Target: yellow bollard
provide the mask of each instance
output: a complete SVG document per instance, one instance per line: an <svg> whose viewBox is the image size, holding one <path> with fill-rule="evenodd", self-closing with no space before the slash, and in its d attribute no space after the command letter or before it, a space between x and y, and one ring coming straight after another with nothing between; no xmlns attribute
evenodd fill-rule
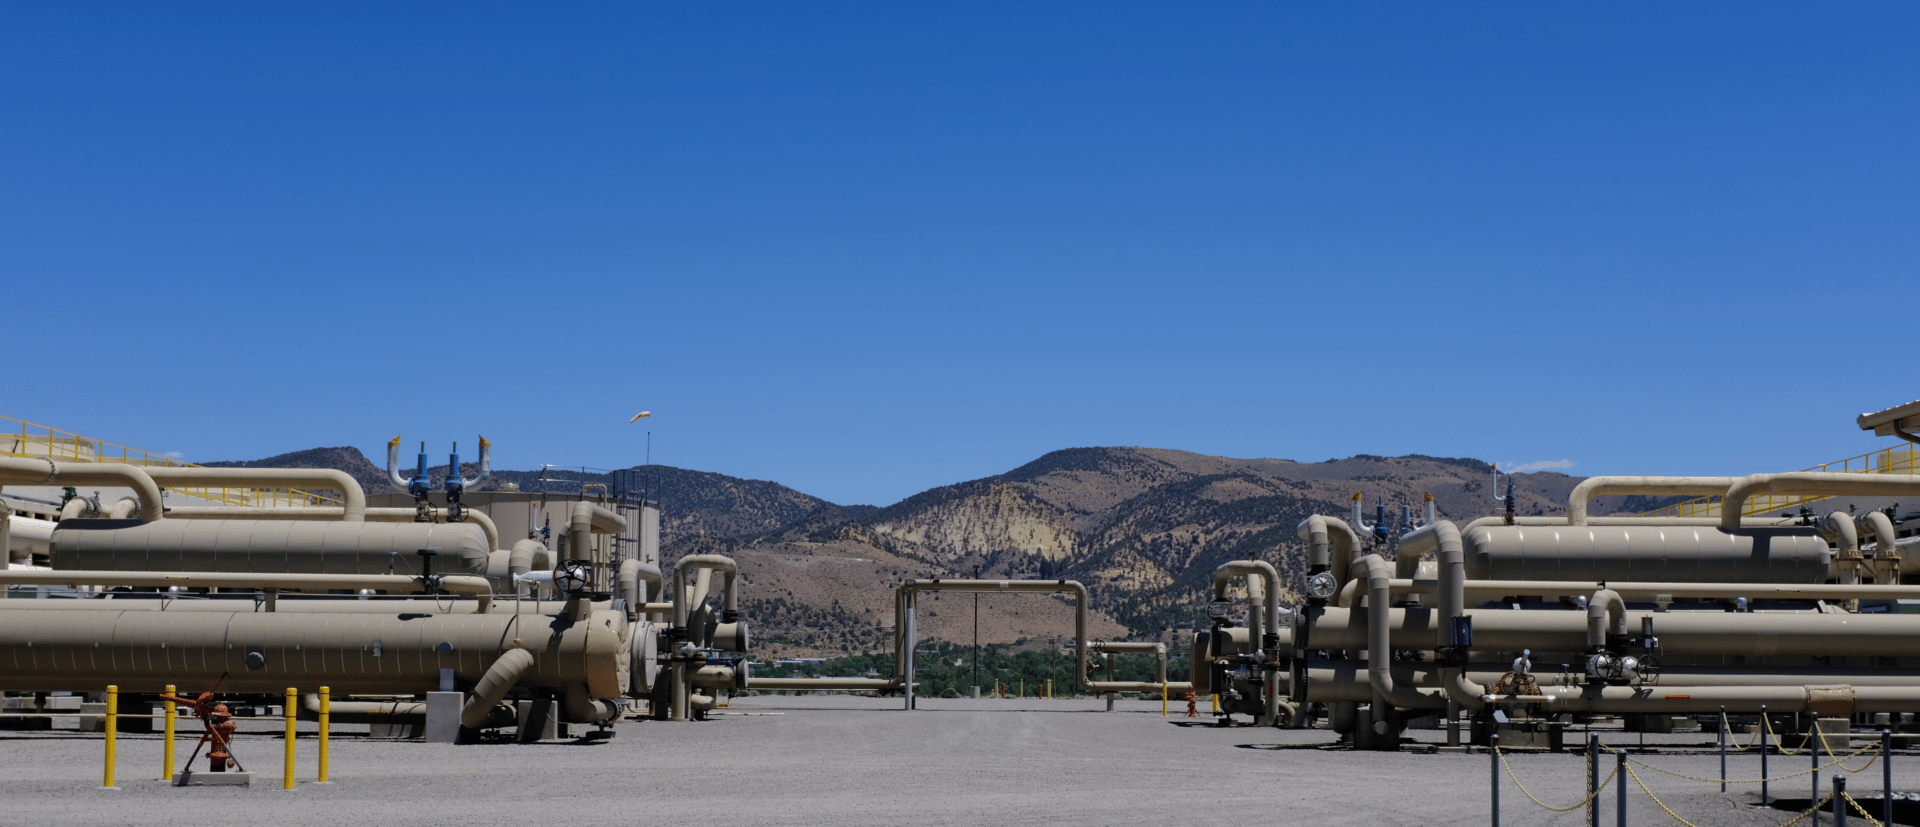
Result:
<svg viewBox="0 0 1920 827"><path fill-rule="evenodd" d="M1047 679L1046 698L1049 700L1053 699L1053 682L1051 678Z"/></svg>
<svg viewBox="0 0 1920 827"><path fill-rule="evenodd" d="M1168 683L1163 680L1162 687L1162 709L1163 717L1168 716Z"/></svg>
<svg viewBox="0 0 1920 827"><path fill-rule="evenodd" d="M286 689L284 705L285 731L285 742L283 776L283 790L293 790L295 786L295 751L297 692L295 688L290 687Z"/></svg>
<svg viewBox="0 0 1920 827"><path fill-rule="evenodd" d="M1212 711L1216 716L1219 712L1219 702L1218 693L1210 695Z"/></svg>
<svg viewBox="0 0 1920 827"><path fill-rule="evenodd" d="M117 751L117 704L118 690L117 685L109 685L106 692L104 726L105 730L105 762L103 788L116 789L115 780Z"/></svg>
<svg viewBox="0 0 1920 827"><path fill-rule="evenodd" d="M1024 699L1024 679L1021 679L1019 686L1019 691L1017 697L1023 699Z"/></svg>
<svg viewBox="0 0 1920 827"><path fill-rule="evenodd" d="M161 780L172 781L175 756L176 719L176 703L170 700L163 703L164 717L163 774ZM164 693L168 696L176 696L176 686L166 685Z"/></svg>
<svg viewBox="0 0 1920 827"><path fill-rule="evenodd" d="M317 783L329 784L329 754L330 742L329 738L330 716L330 687L322 686L319 690L318 751L318 776Z"/></svg>

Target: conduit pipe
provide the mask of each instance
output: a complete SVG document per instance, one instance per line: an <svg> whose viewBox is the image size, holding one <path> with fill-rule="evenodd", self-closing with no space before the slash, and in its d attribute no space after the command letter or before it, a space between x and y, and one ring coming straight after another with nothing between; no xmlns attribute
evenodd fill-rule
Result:
<svg viewBox="0 0 1920 827"><path fill-rule="evenodd" d="M1504 580L1468 580L1463 591L1474 599L1481 599L1524 595L1546 598L1585 596L1594 589L1609 588L1628 598L1688 597L1709 599L1794 600L1869 600L1920 599L1920 586L1868 584L1798 584L1659 582ZM1439 581L1393 579L1389 589L1396 594L1438 594Z"/></svg>
<svg viewBox="0 0 1920 827"><path fill-rule="evenodd" d="M1308 543L1309 551L1309 575L1330 569L1329 545L1330 541L1326 517L1319 515L1312 515L1298 525L1297 532L1299 539Z"/></svg>
<svg viewBox="0 0 1920 827"><path fill-rule="evenodd" d="M619 534L627 529L626 520L611 510L583 500L575 502L570 512L569 553L575 559L589 559L588 551L591 547L591 534Z"/></svg>
<svg viewBox="0 0 1920 827"><path fill-rule="evenodd" d="M592 697L586 683L568 683L564 690L563 704L568 722L600 724L617 717L621 711L621 704L615 700Z"/></svg>
<svg viewBox="0 0 1920 827"><path fill-rule="evenodd" d="M1350 524L1337 517L1323 517L1331 545L1330 556L1331 569L1339 585L1348 582L1352 575L1352 564L1362 546L1359 536Z"/></svg>
<svg viewBox="0 0 1920 827"><path fill-rule="evenodd" d="M1368 574L1367 617L1368 621L1367 670L1373 694L1375 734L1385 736L1391 727L1391 707L1412 708L1428 708L1444 705L1444 700L1427 695L1395 681L1391 671L1393 648L1390 641L1390 624L1388 617L1390 598L1388 588L1391 573L1388 563L1376 553L1362 557Z"/></svg>
<svg viewBox="0 0 1920 827"><path fill-rule="evenodd" d="M47 459L31 459L0 456L0 486L9 485L53 486L58 485L100 485L132 488L140 503L140 521L153 522L163 518L164 505L159 486L146 471L153 470L120 463L62 462Z"/></svg>
<svg viewBox="0 0 1920 827"><path fill-rule="evenodd" d="M333 723L377 723L400 718L424 718L426 714L426 702L406 700L368 701L335 699L329 701L329 714ZM302 718L311 720L320 714L319 694L315 693L304 693L301 697Z"/></svg>
<svg viewBox="0 0 1920 827"><path fill-rule="evenodd" d="M329 507L173 507L166 512L169 519L222 519L271 521L278 520L328 520L347 521L345 509ZM414 522L418 512L412 508L368 507L364 513L364 521L381 523ZM464 511L463 522L478 525L486 536L489 550L498 550L502 548L496 523L482 510L469 508Z"/></svg>
<svg viewBox="0 0 1920 827"><path fill-rule="evenodd" d="M1624 617L1629 630L1650 618L1667 654L1920 657L1920 616L1887 614L1688 611L1651 612L1628 610ZM1585 612L1490 609L1464 612L1472 620L1473 650L1489 652L1585 652L1588 644L1588 618ZM1365 648L1370 632L1364 612L1330 608L1322 610L1311 631L1310 644L1316 651ZM1426 650L1449 627L1442 613L1422 608L1395 608L1388 611L1389 641L1397 648Z"/></svg>
<svg viewBox="0 0 1920 827"><path fill-rule="evenodd" d="M15 585L70 586L116 586L170 588L346 589L419 589L419 578L402 575L319 574L204 572L46 570L10 570L0 573L0 583ZM449 575L441 578L441 588L452 593L473 598L478 602L477 612L487 612L491 605L491 587L484 577L469 575Z"/></svg>
<svg viewBox="0 0 1920 827"><path fill-rule="evenodd" d="M1606 647L1609 635L1626 635L1625 602L1618 592L1609 588L1601 588L1593 592L1587 607L1587 643L1590 649L1597 650Z"/></svg>
<svg viewBox="0 0 1920 827"><path fill-rule="evenodd" d="M694 607L691 603L687 580L687 572L697 570L708 576L713 571L720 571L725 575L724 606L730 617L737 616L737 564L728 556L712 554L682 556L674 565L673 621L672 626L685 636L681 640L691 640L695 631L689 628L689 618ZM688 659L675 651L671 657L669 672L670 687L669 720L680 721L688 720L692 711L687 670Z"/></svg>
<svg viewBox="0 0 1920 827"><path fill-rule="evenodd" d="M662 575L657 565L650 565L635 559L626 559L621 562L618 572L619 591L626 602L629 619L637 619L646 609L652 597L658 595L662 580Z"/></svg>
<svg viewBox="0 0 1920 827"><path fill-rule="evenodd" d="M1444 620L1436 626L1436 648L1446 647L1452 619L1465 616L1464 604L1465 564L1464 544L1457 528L1451 521L1439 521L1431 525L1439 559L1440 587L1438 597L1439 616ZM1483 708L1484 687L1466 678L1461 667L1447 667L1442 670L1443 685L1449 699L1463 709L1476 710Z"/></svg>
<svg viewBox="0 0 1920 827"><path fill-rule="evenodd" d="M1264 652L1255 665L1262 690L1264 709L1261 723L1272 725L1279 721L1279 694L1275 685L1275 672L1271 667L1278 650L1279 606L1279 578L1274 566L1264 561L1230 561L1216 568L1214 575L1214 600L1219 601L1225 600L1227 587L1234 577L1241 576L1252 577L1257 575L1264 581L1265 593L1261 608L1265 615L1264 622L1259 629L1250 625L1261 621L1250 616L1249 642ZM1083 648L1079 653L1084 671L1086 654ZM1084 647L1084 633L1080 644Z"/></svg>
<svg viewBox="0 0 1920 827"><path fill-rule="evenodd" d="M1862 556L1859 549L1858 534L1852 515L1839 511L1831 511L1821 519L1820 528L1830 542L1836 545L1835 559L1836 579L1842 584L1851 585L1860 583L1859 567Z"/></svg>
<svg viewBox="0 0 1920 827"><path fill-rule="evenodd" d="M1896 554L1897 536L1891 519L1883 512L1875 510L1862 515L1857 522L1872 532L1875 542L1875 558Z"/></svg>
<svg viewBox="0 0 1920 827"><path fill-rule="evenodd" d="M1731 532L1741 528L1740 519L1748 499L1754 496L1770 494L1896 496L1920 494L1920 478L1869 474L1818 472L1793 472L1774 474L1757 474L1741 478L1726 489L1721 504L1721 528Z"/></svg>
<svg viewBox="0 0 1920 827"><path fill-rule="evenodd" d="M463 706L461 714L461 725L469 729L478 728L512 687L534 668L535 662L533 655L524 649L515 648L502 653L486 671Z"/></svg>
<svg viewBox="0 0 1920 827"><path fill-rule="evenodd" d="M139 513L139 503L137 499L132 497L123 497L110 508L106 516L110 519L122 520L136 518Z"/></svg>
<svg viewBox="0 0 1920 827"><path fill-rule="evenodd" d="M343 471L332 469L159 467L147 467L146 472L156 483L176 487L225 487L330 489L341 493L343 502L343 521L362 522L366 519L367 504L364 490L357 481Z"/></svg>
<svg viewBox="0 0 1920 827"><path fill-rule="evenodd" d="M1569 495L1565 525L1576 526L1588 524L1588 509L1592 498L1605 495L1690 495L1697 496L1719 494L1737 481L1732 477L1656 477L1634 476L1599 476L1587 478L1577 485Z"/></svg>
<svg viewBox="0 0 1920 827"><path fill-rule="evenodd" d="M1847 671L1837 672L1826 668L1669 666L1661 668L1659 681L1637 685L1643 693L1657 697L1689 687L1729 687L1752 686L1801 687L1809 685L1837 685L1912 688L1920 677L1913 670ZM1367 666L1359 661L1344 659L1312 659L1303 665L1307 693L1298 701L1322 703L1365 702L1371 698L1371 687L1361 674ZM1394 663L1393 680L1403 685L1430 688L1440 687L1440 666L1430 662ZM1587 677L1582 670L1555 670L1530 673L1541 687L1560 686L1578 688L1587 686ZM1469 679L1491 684L1509 672L1511 667L1494 663L1473 663L1466 668Z"/></svg>

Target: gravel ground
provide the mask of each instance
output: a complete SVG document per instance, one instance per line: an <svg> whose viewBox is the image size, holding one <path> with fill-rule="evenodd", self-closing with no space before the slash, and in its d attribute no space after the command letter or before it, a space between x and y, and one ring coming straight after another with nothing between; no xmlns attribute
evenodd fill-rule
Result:
<svg viewBox="0 0 1920 827"><path fill-rule="evenodd" d="M1440 732L1414 732L1423 745L1398 753L1355 752L1335 746L1330 731L1212 727L1210 718L1160 717L1158 702L1123 701L1119 713L1105 714L1099 701L924 700L916 713L901 712L899 700L811 696L742 698L706 723L621 722L612 740L519 745L443 745L369 740L346 727L334 737L333 784L314 785L314 744L299 740L298 790L281 791L281 748L264 721L245 725L235 752L257 772L252 789L170 787L158 780L161 748L157 735L122 735L118 791L100 790L102 745L98 734L0 732L4 823L53 827L102 824L455 825L510 823L741 825L1047 824L1051 825L1307 823L1318 825L1479 825L1489 823L1489 755L1425 751L1443 738ZM1752 785L1722 796L1714 785L1641 769L1640 778L1669 806L1698 827L1784 824L1795 814L1757 807ZM1548 803L1564 807L1582 796L1581 756L1517 751L1508 757L1523 783ZM1646 737L1649 764L1692 775L1718 777L1710 736L1697 734ZM1503 776L1501 794L1503 824L1583 825L1584 811L1553 813L1530 802ZM1675 824L1638 789L1629 786L1629 825ZM1895 789L1920 789L1920 754L1898 754L1895 761ZM1857 795L1880 791L1880 767L1850 777ZM1746 754L1729 760L1735 778L1758 776L1758 757ZM1805 775L1775 784L1774 796L1807 796ZM1775 775L1807 769L1805 758L1774 758ZM1604 792L1603 824L1614 824L1614 791ZM1606 741L1637 747L1642 737L1612 731ZM193 744L182 739L181 760Z"/></svg>

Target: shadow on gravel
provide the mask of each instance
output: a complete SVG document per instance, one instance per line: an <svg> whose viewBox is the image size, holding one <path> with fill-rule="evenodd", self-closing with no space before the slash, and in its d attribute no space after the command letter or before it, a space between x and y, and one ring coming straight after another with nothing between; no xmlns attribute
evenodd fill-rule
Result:
<svg viewBox="0 0 1920 827"><path fill-rule="evenodd" d="M1239 744L1233 746L1243 749L1273 751L1317 750L1322 751L1330 750L1351 751L1351 747L1341 744L1317 743L1310 743L1306 744Z"/></svg>
<svg viewBox="0 0 1920 827"><path fill-rule="evenodd" d="M1893 795L1893 819L1896 824L1920 825L1920 793L1895 791ZM1883 812L1883 798L1879 792L1853 797L1865 810L1864 814L1859 808L1853 808L1849 814L1853 819L1864 815L1878 820ZM1809 799L1783 798L1771 800L1768 806L1776 810L1797 814L1804 812L1811 803ZM1831 812L1831 803L1821 811L1826 814Z"/></svg>

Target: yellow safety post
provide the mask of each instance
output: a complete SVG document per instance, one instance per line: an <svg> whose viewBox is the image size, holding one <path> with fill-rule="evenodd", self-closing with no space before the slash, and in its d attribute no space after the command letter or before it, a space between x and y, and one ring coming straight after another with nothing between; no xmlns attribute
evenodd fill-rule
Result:
<svg viewBox="0 0 1920 827"><path fill-rule="evenodd" d="M1168 683L1163 680L1162 687L1162 709L1163 717L1168 716Z"/></svg>
<svg viewBox="0 0 1920 827"><path fill-rule="evenodd" d="M1218 693L1210 694L1211 705L1213 713L1217 715L1219 711L1219 702Z"/></svg>
<svg viewBox="0 0 1920 827"><path fill-rule="evenodd" d="M172 780L175 755L176 719L176 703L169 700L163 703L164 717L163 774L161 780L168 781ZM171 697L176 695L176 686L166 684L165 695Z"/></svg>
<svg viewBox="0 0 1920 827"><path fill-rule="evenodd" d="M1046 698L1050 700L1053 699L1053 682L1051 678L1047 679Z"/></svg>
<svg viewBox="0 0 1920 827"><path fill-rule="evenodd" d="M116 789L115 778L117 751L117 703L118 689L116 684L107 686L105 705L105 762L103 788Z"/></svg>
<svg viewBox="0 0 1920 827"><path fill-rule="evenodd" d="M329 783L329 763L330 691L329 687L323 685L319 690L318 739L318 776L317 783Z"/></svg>
<svg viewBox="0 0 1920 827"><path fill-rule="evenodd" d="M1024 679L1022 679L1019 684L1018 698L1024 699Z"/></svg>
<svg viewBox="0 0 1920 827"><path fill-rule="evenodd" d="M293 790L295 786L295 751L297 692L295 688L289 686L286 690L284 703L285 735L284 764L283 771L283 790Z"/></svg>

